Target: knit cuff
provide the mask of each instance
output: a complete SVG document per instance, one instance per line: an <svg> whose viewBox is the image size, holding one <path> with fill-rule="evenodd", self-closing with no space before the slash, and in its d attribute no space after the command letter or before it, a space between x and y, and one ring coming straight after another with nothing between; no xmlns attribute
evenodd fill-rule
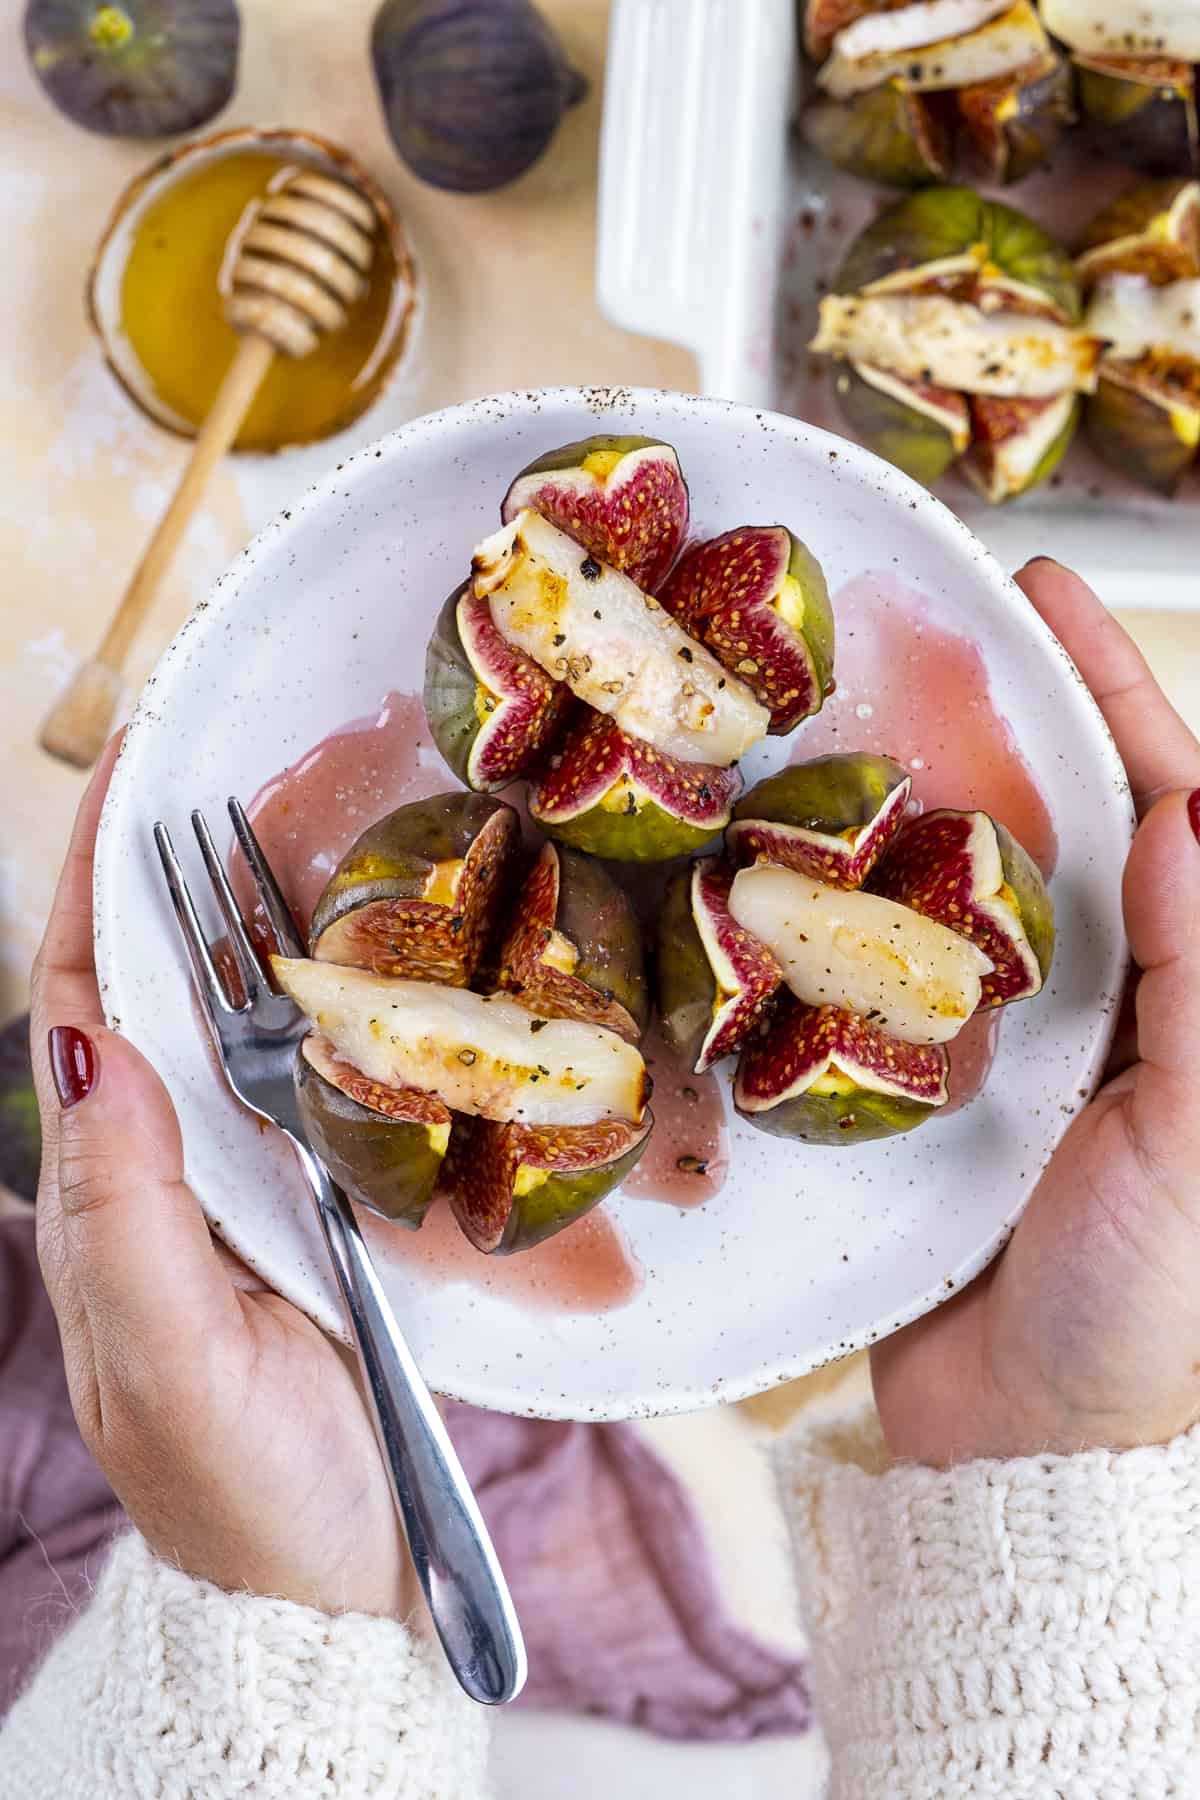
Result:
<svg viewBox="0 0 1200 1800"><path fill-rule="evenodd" d="M869 1406L848 1425L793 1439L780 1454L780 1471L813 1649L816 1698L833 1759L833 1797L1005 1795L1149 1799L1188 1792L1200 1760L1200 1426L1163 1447L969 1463L946 1471L889 1463L877 1418Z"/></svg>
<svg viewBox="0 0 1200 1800"><path fill-rule="evenodd" d="M278 1599L224 1592L158 1560L135 1533L118 1542L99 1582L93 1603L57 1645L0 1733L0 1800L61 1800L66 1794L116 1797L172 1794L269 1800L476 1800L485 1794L486 1727L484 1717L459 1691L436 1644L417 1628L359 1614L334 1617Z"/></svg>

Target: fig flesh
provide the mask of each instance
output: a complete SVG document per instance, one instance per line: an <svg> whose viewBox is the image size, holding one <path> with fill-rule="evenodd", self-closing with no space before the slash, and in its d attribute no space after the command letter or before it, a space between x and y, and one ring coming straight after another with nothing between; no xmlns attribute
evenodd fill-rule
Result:
<svg viewBox="0 0 1200 1800"><path fill-rule="evenodd" d="M803 543L784 526L742 526L687 551L661 591L662 605L732 673L744 681L770 715L770 732L783 735L820 709L833 684L834 621L824 574L817 560Z"/></svg>
<svg viewBox="0 0 1200 1800"><path fill-rule="evenodd" d="M552 451L529 465L514 479L502 504L502 521L509 524L525 509L534 509L578 543L594 558L622 572L647 593L656 594L676 558L686 535L689 516L689 495L675 451L669 446L643 437L596 436Z"/></svg>
<svg viewBox="0 0 1200 1800"><path fill-rule="evenodd" d="M445 1197L467 1239L483 1254L508 1254L535 1246L576 1222L611 1192L640 1159L653 1123L648 1113L638 1126L611 1119L596 1125L553 1129L460 1116L456 1118L436 1197Z"/></svg>
<svg viewBox="0 0 1200 1800"><path fill-rule="evenodd" d="M1041 990L1052 960L1054 937L1053 905L1044 881L1034 862L1006 829L981 812L938 810L909 822L876 872L874 885L881 894L960 934L981 952L989 965L982 975L980 1004L987 1008L1030 997Z"/></svg>
<svg viewBox="0 0 1200 1800"><path fill-rule="evenodd" d="M478 547L473 558L474 593L489 600L493 619L503 636L598 712L611 716L623 730L678 761L729 766L765 735L770 717L747 684L726 672L713 656L686 633L662 607L622 573L581 552L580 545L539 514L527 509Z"/></svg>
<svg viewBox="0 0 1200 1800"><path fill-rule="evenodd" d="M446 601L427 650L424 696L425 710L437 747L456 776L476 792L495 791L532 774L563 731L573 706L571 692L505 639L495 626L487 600L475 597L468 582Z"/></svg>
<svg viewBox="0 0 1200 1800"><path fill-rule="evenodd" d="M337 867L315 908L310 933L312 957L385 975L415 977L465 987L473 979L496 908L503 901L519 839L519 822L513 808L493 799L462 793L444 794L398 808L363 833Z"/></svg>
<svg viewBox="0 0 1200 1800"><path fill-rule="evenodd" d="M1074 87L1071 70L1066 60L1050 50L1026 66L983 83L964 87L957 94L957 107L970 157L982 180L994 183L1012 183L1049 164L1066 130L1074 121Z"/></svg>
<svg viewBox="0 0 1200 1800"><path fill-rule="evenodd" d="M902 904L874 893L835 889L791 870L760 863L737 873L728 899L731 916L775 956L790 990L809 1007L827 1005L855 1013L894 1037L916 1044L938 1044L951 1040L976 1010L981 998L981 980L993 966L985 954L964 936Z"/></svg>
<svg viewBox="0 0 1200 1800"><path fill-rule="evenodd" d="M1075 267L1081 284L1088 290L1104 277L1118 274L1142 276L1155 287L1200 275L1200 181L1175 180L1143 183L1099 212L1085 234Z"/></svg>
<svg viewBox="0 0 1200 1800"><path fill-rule="evenodd" d="M646 1029L649 1011L639 924L628 897L601 865L573 851L546 844L523 884L499 958L499 985L532 1011L544 1017L572 1018L607 1027L636 1045Z"/></svg>
<svg viewBox="0 0 1200 1800"><path fill-rule="evenodd" d="M338 1058L327 1038L312 1032L304 1042L296 1073L299 1108L311 1145L349 1197L392 1222L417 1230L433 1201L435 1184L450 1136L452 1114L436 1096L413 1089L398 1089L371 1082L354 1067Z"/></svg>
<svg viewBox="0 0 1200 1800"><path fill-rule="evenodd" d="M670 881L660 917L657 961L659 1005L665 1039L687 1067L700 1074L739 1047L759 1023L783 979L780 967L766 947L733 920L728 906L735 870L716 857L698 860Z"/></svg>
<svg viewBox="0 0 1200 1800"><path fill-rule="evenodd" d="M919 1127L947 1100L947 1051L941 1045L914 1045L889 1036L879 1025L833 1006L810 1007L788 996L766 1032L752 1039L741 1056L733 1095L739 1114L767 1133L818 1145L843 1147L877 1140Z"/></svg>
<svg viewBox="0 0 1200 1800"><path fill-rule="evenodd" d="M854 890L864 883L902 825L911 791L911 778L901 765L881 756L861 753L836 753L791 766L759 783L736 804L734 819L726 833L727 852L740 865L765 860L835 887Z"/></svg>
<svg viewBox="0 0 1200 1800"><path fill-rule="evenodd" d="M621 861L658 861L689 853L708 844L728 822L742 782L738 771L675 760L621 731L612 719L590 712L576 725L529 797L529 813L549 836L593 855Z"/></svg>
<svg viewBox="0 0 1200 1800"><path fill-rule="evenodd" d="M236 82L241 18L234 0L119 0L119 4L101 5L94 0L28 0L24 20L25 45L33 72L58 110L87 130L104 135L144 139L191 131L206 123L230 101Z"/></svg>
<svg viewBox="0 0 1200 1800"><path fill-rule="evenodd" d="M301 959L274 957L271 964L280 986L330 1042L336 1055L383 1088L416 1088L460 1112L533 1125L592 1125L610 1117L640 1123L649 1089L645 1066L638 1050L610 1030L572 1019L540 1019L503 993L485 998L468 990L373 974L363 969Z"/></svg>
<svg viewBox="0 0 1200 1800"><path fill-rule="evenodd" d="M1006 399L972 395L970 404L974 435L970 453L963 465L964 472L984 498L994 505L1021 496L1044 481L1060 464L1075 434L1080 416L1080 399L1072 392L1037 399L1021 398Z"/></svg>

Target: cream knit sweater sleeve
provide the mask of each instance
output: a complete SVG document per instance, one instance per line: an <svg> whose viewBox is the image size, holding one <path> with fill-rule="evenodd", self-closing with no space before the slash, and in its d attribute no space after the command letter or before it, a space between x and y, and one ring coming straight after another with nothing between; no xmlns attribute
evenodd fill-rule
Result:
<svg viewBox="0 0 1200 1800"><path fill-rule="evenodd" d="M1012 1800L1148 1800L1200 1795L1200 1426L1164 1447L969 1463L946 1472L906 1464L890 1467L875 1413L869 1408L848 1424L792 1439L780 1461L812 1651L815 1695L832 1756L831 1800L959 1800L987 1795Z"/></svg>
<svg viewBox="0 0 1200 1800"><path fill-rule="evenodd" d="M0 1731L0 1800L263 1800L485 1800L486 1714L463 1697L445 1668L440 1649L421 1633L391 1621L352 1614L336 1618L279 1600L225 1593L156 1559L136 1534L121 1539L102 1572L93 1601L57 1644Z"/></svg>

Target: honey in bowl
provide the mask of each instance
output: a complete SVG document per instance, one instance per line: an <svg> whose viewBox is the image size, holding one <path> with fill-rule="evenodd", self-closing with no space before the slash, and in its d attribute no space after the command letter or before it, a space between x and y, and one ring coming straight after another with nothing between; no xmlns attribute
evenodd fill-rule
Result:
<svg viewBox="0 0 1200 1800"><path fill-rule="evenodd" d="M248 148L208 159L200 158L148 202L135 223L120 285L120 329L160 404L195 428L206 418L239 341L223 315L222 277L229 241L250 205L297 166L295 159ZM395 332L394 306L409 303L405 284L397 284L396 259L385 232L379 228L366 291L349 308L345 326L323 337L315 350L302 359L275 358L235 440L235 448L262 451L311 442L344 428L364 412L385 384L393 358L384 353Z"/></svg>

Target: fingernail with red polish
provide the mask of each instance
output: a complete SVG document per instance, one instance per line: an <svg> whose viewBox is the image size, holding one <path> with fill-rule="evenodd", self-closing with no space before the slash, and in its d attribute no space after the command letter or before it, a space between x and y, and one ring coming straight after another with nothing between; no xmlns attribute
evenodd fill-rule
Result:
<svg viewBox="0 0 1200 1800"><path fill-rule="evenodd" d="M55 1027L49 1031L49 1054L53 1080L62 1108L68 1109L84 1099L94 1087L97 1071L95 1047L87 1036L74 1027Z"/></svg>
<svg viewBox="0 0 1200 1800"><path fill-rule="evenodd" d="M1189 821L1195 836L1200 842L1200 787L1191 793L1188 799L1187 806Z"/></svg>

